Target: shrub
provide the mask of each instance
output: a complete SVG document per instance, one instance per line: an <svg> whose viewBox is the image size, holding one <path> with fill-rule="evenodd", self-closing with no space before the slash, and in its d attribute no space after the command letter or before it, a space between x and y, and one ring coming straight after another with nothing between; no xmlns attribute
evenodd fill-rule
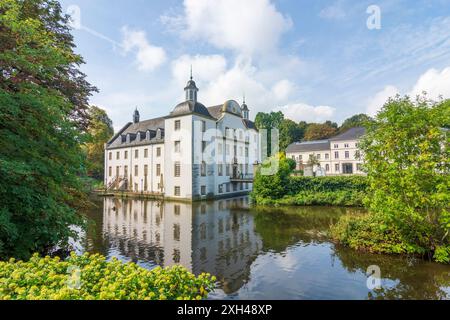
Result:
<svg viewBox="0 0 450 320"><path fill-rule="evenodd" d="M340 244L348 246L353 249L367 251L373 253L400 254L423 254L426 252L425 248L413 244L409 244L395 225L388 225L381 219L374 215L371 214L362 216L345 216L341 217L337 224L333 225L330 232L332 237Z"/></svg>
<svg viewBox="0 0 450 320"><path fill-rule="evenodd" d="M109 262L100 254L76 256L73 252L67 260L61 262L58 257L52 258L47 256L43 258L36 254L27 262L17 261L12 258L7 262L0 262L0 300L119 300L189 300L205 298L214 286L215 277L208 274L202 274L197 277L190 273L183 266L175 266L168 268L157 267L151 271L138 266L134 263L123 263L114 258Z"/></svg>

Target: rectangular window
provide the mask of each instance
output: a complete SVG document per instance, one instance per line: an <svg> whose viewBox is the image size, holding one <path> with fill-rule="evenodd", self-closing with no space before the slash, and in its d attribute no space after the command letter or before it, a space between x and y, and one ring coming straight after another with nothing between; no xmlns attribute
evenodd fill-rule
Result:
<svg viewBox="0 0 450 320"><path fill-rule="evenodd" d="M218 164L218 176L222 176L223 174L223 165L222 164Z"/></svg>
<svg viewBox="0 0 450 320"><path fill-rule="evenodd" d="M147 176L148 174L148 165L144 165L144 176Z"/></svg>
<svg viewBox="0 0 450 320"><path fill-rule="evenodd" d="M334 154L335 159L339 159L339 153L337 150Z"/></svg>
<svg viewBox="0 0 450 320"><path fill-rule="evenodd" d="M240 190L242 191L243 189L243 185L242 181L239 185Z"/></svg>
<svg viewBox="0 0 450 320"><path fill-rule="evenodd" d="M230 176L230 165L226 164L226 176Z"/></svg>
<svg viewBox="0 0 450 320"><path fill-rule="evenodd" d="M128 159L128 151L124 151L124 159Z"/></svg>
<svg viewBox="0 0 450 320"><path fill-rule="evenodd" d="M202 196L206 195L206 186L202 185L204 186L201 186L201 194Z"/></svg>
<svg viewBox="0 0 450 320"><path fill-rule="evenodd" d="M112 174L112 168L110 165L109 170L109 175L111 178Z"/></svg>
<svg viewBox="0 0 450 320"><path fill-rule="evenodd" d="M176 215L180 215L181 211L181 206L179 205L174 205L174 214Z"/></svg>
<svg viewBox="0 0 450 320"><path fill-rule="evenodd" d="M320 160L321 158L321 154L317 154L316 156L317 160Z"/></svg>
<svg viewBox="0 0 450 320"><path fill-rule="evenodd" d="M156 176L160 176L161 174L161 165L160 164L156 164Z"/></svg>
<svg viewBox="0 0 450 320"><path fill-rule="evenodd" d="M223 147L222 143L218 143L218 155L222 155L223 151L223 149L222 151Z"/></svg>
<svg viewBox="0 0 450 320"><path fill-rule="evenodd" d="M245 149L245 157L247 157L248 159L249 155L249 150L247 146Z"/></svg>
<svg viewBox="0 0 450 320"><path fill-rule="evenodd" d="M223 193L223 184L219 184L218 187L218 193L220 193L218 194Z"/></svg>
<svg viewBox="0 0 450 320"><path fill-rule="evenodd" d="M116 152L116 159L119 160L120 158L120 152Z"/></svg>
<svg viewBox="0 0 450 320"><path fill-rule="evenodd" d="M181 192L180 193L180 188L179 186L175 186L174 189L174 195L176 196L180 196Z"/></svg>
<svg viewBox="0 0 450 320"><path fill-rule="evenodd" d="M350 158L349 155L349 151L345 151L345 159L349 159Z"/></svg>
<svg viewBox="0 0 450 320"><path fill-rule="evenodd" d="M202 141L202 152L205 152L207 146L207 142L206 141Z"/></svg>
<svg viewBox="0 0 450 320"><path fill-rule="evenodd" d="M176 163L175 161L174 168L174 176L176 177L180 177L181 171L180 164L181 163L177 161Z"/></svg>
<svg viewBox="0 0 450 320"><path fill-rule="evenodd" d="M148 149L144 149L144 158L148 158Z"/></svg>
<svg viewBox="0 0 450 320"><path fill-rule="evenodd" d="M329 164L326 164L325 167L326 172L329 172L330 167Z"/></svg>
<svg viewBox="0 0 450 320"><path fill-rule="evenodd" d="M345 148L349 148L349 144L347 143L345 144L344 145Z"/></svg>
<svg viewBox="0 0 450 320"><path fill-rule="evenodd" d="M109 152L109 160L112 160L112 152Z"/></svg>
<svg viewBox="0 0 450 320"><path fill-rule="evenodd" d="M124 177L127 178L128 178L128 166L124 166Z"/></svg>
<svg viewBox="0 0 450 320"><path fill-rule="evenodd" d="M249 165L247 164L245 164L245 173L246 175L250 172L249 171L248 168L249 170Z"/></svg>
<svg viewBox="0 0 450 320"><path fill-rule="evenodd" d="M135 150L135 158L136 160L139 156L139 150Z"/></svg>
<svg viewBox="0 0 450 320"><path fill-rule="evenodd" d="M118 166L116 166L116 177L119 177L120 169L120 167Z"/></svg>
<svg viewBox="0 0 450 320"><path fill-rule="evenodd" d="M334 144L334 148L336 149L340 146L338 144Z"/></svg>
<svg viewBox="0 0 450 320"><path fill-rule="evenodd" d="M157 147L156 152L156 156L159 157L161 156L161 147Z"/></svg>
<svg viewBox="0 0 450 320"><path fill-rule="evenodd" d="M206 121L203 121L202 119L202 131L203 133L206 132Z"/></svg>
<svg viewBox="0 0 450 320"><path fill-rule="evenodd" d="M335 171L337 172L341 171L339 169L339 164L335 164Z"/></svg>
<svg viewBox="0 0 450 320"><path fill-rule="evenodd" d="M206 162L203 161L201 164L201 176L206 176Z"/></svg>
<svg viewBox="0 0 450 320"><path fill-rule="evenodd" d="M135 165L134 170L134 175L137 176L138 176L138 165Z"/></svg>
<svg viewBox="0 0 450 320"><path fill-rule="evenodd" d="M329 159L329 154L327 152L325 155L325 159Z"/></svg>
<svg viewBox="0 0 450 320"><path fill-rule="evenodd" d="M179 120L175 120L174 125L174 130L176 131L180 130L181 126L181 121Z"/></svg>
<svg viewBox="0 0 450 320"><path fill-rule="evenodd" d="M230 183L227 183L226 186L226 192L230 192Z"/></svg>
<svg viewBox="0 0 450 320"><path fill-rule="evenodd" d="M180 147L181 144L180 141L175 141L174 144L174 149L176 153L180 153L181 148Z"/></svg>

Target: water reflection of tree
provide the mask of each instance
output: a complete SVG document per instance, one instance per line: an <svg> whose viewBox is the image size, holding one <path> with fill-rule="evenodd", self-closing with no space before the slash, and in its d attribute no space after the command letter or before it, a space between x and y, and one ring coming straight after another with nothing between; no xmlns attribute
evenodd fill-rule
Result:
<svg viewBox="0 0 450 320"><path fill-rule="evenodd" d="M289 246L297 243L300 241L304 243L320 243L329 240L328 235L328 231L330 226L338 221L340 215L352 213L357 214L362 211L359 209L354 209L334 207L285 207L281 208L265 207L259 207L252 210L255 216L256 231L260 234L263 239L263 250L283 251Z"/></svg>
<svg viewBox="0 0 450 320"><path fill-rule="evenodd" d="M413 258L396 256L380 255L358 252L345 247L336 246L334 250L334 254L341 262L344 268L351 272L360 272L365 273L368 266L373 265L379 266L381 271L382 284L382 288L372 291L368 293L368 299L450 299L450 269L448 266ZM388 285L387 280L391 280Z"/></svg>

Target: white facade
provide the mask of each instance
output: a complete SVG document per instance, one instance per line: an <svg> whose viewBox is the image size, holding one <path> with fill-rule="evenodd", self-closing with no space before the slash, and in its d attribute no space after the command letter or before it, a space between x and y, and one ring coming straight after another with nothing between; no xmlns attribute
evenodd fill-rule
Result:
<svg viewBox="0 0 450 320"><path fill-rule="evenodd" d="M251 191L254 164L260 163L259 135L253 123L248 118L248 108L244 101L242 106L232 99L223 104L207 108L196 100L198 90L191 78L185 90L187 100L177 105L168 116L139 122L139 114L136 109L133 119L133 123L129 123L106 144L105 151L105 186L110 190L160 195L171 198L191 200L235 195Z"/></svg>
<svg viewBox="0 0 450 320"><path fill-rule="evenodd" d="M313 170L316 174L331 175L365 174L362 170L363 158L358 146L361 137L364 133L364 128L352 128L347 131L331 139L298 143L294 143L289 146L286 151L286 157L296 160L298 169L302 169L310 163L310 158L316 159L319 164L314 165Z"/></svg>

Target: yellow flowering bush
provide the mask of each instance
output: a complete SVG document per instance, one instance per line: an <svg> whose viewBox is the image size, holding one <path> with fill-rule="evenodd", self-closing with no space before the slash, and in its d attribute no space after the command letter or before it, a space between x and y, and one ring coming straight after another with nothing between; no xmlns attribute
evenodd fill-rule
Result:
<svg viewBox="0 0 450 320"><path fill-rule="evenodd" d="M196 276L180 265L164 268L158 267L152 270L147 270L133 263L124 263L114 258L107 262L104 256L97 254L91 255L87 253L81 256L72 253L68 259L61 261L59 257L52 258L48 256L42 257L35 253L28 262L18 261L12 258L7 262L0 261L0 300L144 300L197 300L205 298L214 287L215 277L207 273Z"/></svg>

